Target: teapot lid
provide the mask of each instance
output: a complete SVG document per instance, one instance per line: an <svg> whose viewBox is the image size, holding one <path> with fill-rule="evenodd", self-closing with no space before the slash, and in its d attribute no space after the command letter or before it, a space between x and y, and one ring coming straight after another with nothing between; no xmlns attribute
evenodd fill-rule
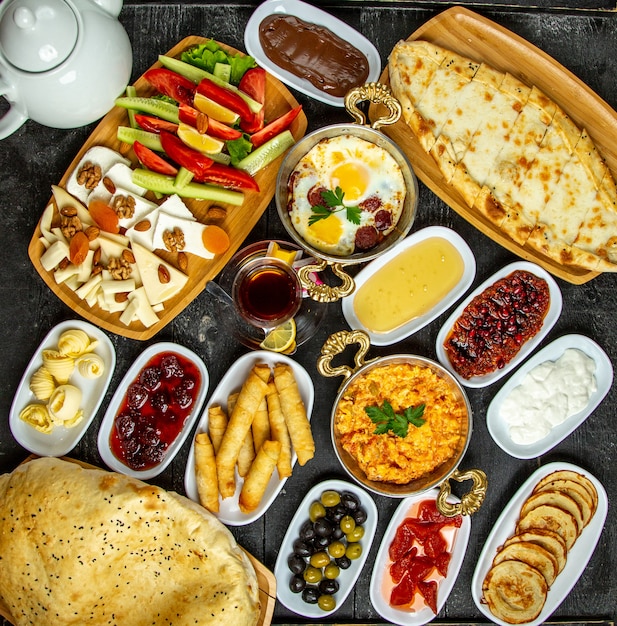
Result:
<svg viewBox="0 0 617 626"><path fill-rule="evenodd" d="M50 70L60 64L69 56L77 41L78 29L77 17L69 5L63 0L8 0L0 9L0 51L6 60L14 66L22 70L32 72L42 72Z"/></svg>

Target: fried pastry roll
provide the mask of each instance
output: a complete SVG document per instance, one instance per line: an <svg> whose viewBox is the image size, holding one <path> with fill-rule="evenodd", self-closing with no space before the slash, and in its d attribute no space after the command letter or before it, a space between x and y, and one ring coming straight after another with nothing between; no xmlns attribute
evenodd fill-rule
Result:
<svg viewBox="0 0 617 626"><path fill-rule="evenodd" d="M268 408L266 398L263 399L254 418L252 426L252 435L254 448L257 453L265 441L271 439L270 421L269 420Z"/></svg>
<svg viewBox="0 0 617 626"><path fill-rule="evenodd" d="M227 427L228 419L227 415L220 405L213 405L208 408L208 429L209 435L214 451L215 455L217 454L224 434Z"/></svg>
<svg viewBox="0 0 617 626"><path fill-rule="evenodd" d="M240 510L244 513L249 513L253 511L257 508L263 497L266 489L277 463L281 448L280 442L267 440L261 447L244 481L239 498L239 504Z"/></svg>
<svg viewBox="0 0 617 626"><path fill-rule="evenodd" d="M281 409L279 396L274 381L268 382L268 389L266 397L271 436L272 440L281 442L281 450L277 464L277 470L280 478L288 477L292 475L291 455L292 457L291 441L283 413Z"/></svg>
<svg viewBox="0 0 617 626"><path fill-rule="evenodd" d="M211 440L206 432L196 434L194 446L196 485L200 502L205 508L214 513L219 512L219 496L215 452Z"/></svg>

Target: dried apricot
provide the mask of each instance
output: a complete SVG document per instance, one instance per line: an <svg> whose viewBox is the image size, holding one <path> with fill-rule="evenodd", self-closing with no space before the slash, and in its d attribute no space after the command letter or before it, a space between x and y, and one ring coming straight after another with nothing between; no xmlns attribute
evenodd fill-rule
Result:
<svg viewBox="0 0 617 626"><path fill-rule="evenodd" d="M203 243L206 249L215 254L220 254L226 251L229 247L230 243L228 234L221 228L215 225L209 225L203 230L202 237Z"/></svg>
<svg viewBox="0 0 617 626"><path fill-rule="evenodd" d="M70 241L69 248L69 257L71 262L75 265L81 265L86 259L89 249L89 241L87 235L82 231L77 231Z"/></svg>
<svg viewBox="0 0 617 626"><path fill-rule="evenodd" d="M94 198L90 203L88 208L91 216L98 226L103 230L107 232L115 233L119 233L119 220L118 216L111 206L100 200Z"/></svg>

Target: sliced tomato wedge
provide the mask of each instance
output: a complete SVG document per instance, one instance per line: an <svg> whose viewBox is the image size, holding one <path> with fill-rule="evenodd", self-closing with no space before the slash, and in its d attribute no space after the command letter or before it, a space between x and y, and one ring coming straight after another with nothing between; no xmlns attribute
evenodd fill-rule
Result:
<svg viewBox="0 0 617 626"><path fill-rule="evenodd" d="M192 172L196 181L203 182L203 178L208 169L213 165L214 161L203 154L185 145L179 137L171 133L164 131L160 133L161 143L165 152L174 162Z"/></svg>
<svg viewBox="0 0 617 626"><path fill-rule="evenodd" d="M155 172L165 175L175 176L178 172L178 169L155 152L150 149L136 140L133 144L133 149L138 159L144 167Z"/></svg>
<svg viewBox="0 0 617 626"><path fill-rule="evenodd" d="M210 183L229 188L241 190L248 190L259 191L259 186L255 179L246 172L224 164L214 163L200 176L195 176L196 182Z"/></svg>
<svg viewBox="0 0 617 626"><path fill-rule="evenodd" d="M242 132L208 116L194 108L187 105L181 104L179 108L179 118L181 122L188 124L192 126L202 133L206 132L212 136L224 140L232 140L237 139L242 136Z"/></svg>
<svg viewBox="0 0 617 626"><path fill-rule="evenodd" d="M253 114L248 105L238 94L223 87L215 83L207 78L203 78L197 86L197 92L239 115L242 120L250 120Z"/></svg>
<svg viewBox="0 0 617 626"><path fill-rule="evenodd" d="M257 67L247 70L243 76L238 86L240 90L262 105L265 104L266 76L266 71L262 68ZM265 108L263 105L259 112L254 114L250 120L241 120L240 126L247 133L254 133L260 130L264 127L265 113Z"/></svg>
<svg viewBox="0 0 617 626"><path fill-rule="evenodd" d="M150 132L159 133L163 130L174 133L177 131L178 125L174 123L152 116L140 113L135 113L134 116L137 123L145 130Z"/></svg>
<svg viewBox="0 0 617 626"><path fill-rule="evenodd" d="M181 103L192 105L196 86L193 82L181 75L173 71L166 68L154 68L145 72L144 77L159 92Z"/></svg>
<svg viewBox="0 0 617 626"><path fill-rule="evenodd" d="M251 135L250 140L254 147L256 148L265 143L272 138L288 128L300 113L302 109L302 104L293 109L268 124L261 130Z"/></svg>

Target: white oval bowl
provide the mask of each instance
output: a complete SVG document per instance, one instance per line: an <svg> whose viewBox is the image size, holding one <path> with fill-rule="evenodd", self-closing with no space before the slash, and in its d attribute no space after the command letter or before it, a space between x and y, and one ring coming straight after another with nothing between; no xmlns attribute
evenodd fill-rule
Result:
<svg viewBox="0 0 617 626"><path fill-rule="evenodd" d="M345 22L318 8L299 0L265 0L254 12L248 22L245 31L244 41L246 49L249 55L255 58L258 64L284 83L300 92L317 100L336 107L344 107L344 98L330 95L317 89L307 80L294 75L275 64L267 57L259 40L259 24L267 17L274 14L292 15L309 23L317 24L325 27L356 48L366 56L369 66L369 74L365 82L374 82L378 80L382 71L380 54L371 42Z"/></svg>
<svg viewBox="0 0 617 626"><path fill-rule="evenodd" d="M118 386L104 416L98 435L98 448L102 459L110 469L142 480L148 480L158 475L169 465L184 443L199 415L207 394L209 385L209 374L203 361L199 356L184 346L171 342L161 342L152 345L142 352L129 369ZM142 470L135 470L130 468L114 455L110 446L110 437L115 418L123 402L127 389L138 376L140 372L154 356L164 352L170 352L178 354L190 361L197 367L201 375L201 386L191 412L187 417L182 429L167 451L161 462L152 467Z"/></svg>
<svg viewBox="0 0 617 626"><path fill-rule="evenodd" d="M487 427L495 442L506 452L515 458L528 459L537 457L547 452L558 444L583 423L604 398L610 389L613 381L613 368L610 359L601 347L592 340L582 335L573 334L560 337L534 355L515 372L493 399L487 411ZM542 363L559 359L568 348L576 348L592 358L596 364L595 378L597 385L596 391L591 395L585 408L568 418L562 423L556 426L544 438L528 445L516 444L509 436L508 425L500 415L501 404L513 389L518 386L532 369Z"/></svg>
<svg viewBox="0 0 617 626"><path fill-rule="evenodd" d="M210 398L196 429L195 434L208 431L208 407L217 404L226 407L229 394L240 390L242 384L255 364L266 363L272 367L277 363L285 363L291 366L310 421L314 398L314 389L312 381L307 371L292 359L282 354L262 350L248 353L239 358L230 368L222 379ZM236 492L232 497L220 500L220 510L216 515L222 523L233 526L239 526L249 524L264 514L282 489L287 479L279 480L276 470L272 475L259 506L252 513L244 513L240 510L238 501L243 482L236 470ZM194 445L191 444L185 472L184 485L187 496L193 500L199 502L195 473L195 464ZM292 450L292 468L297 460L297 455Z"/></svg>
<svg viewBox="0 0 617 626"><path fill-rule="evenodd" d="M352 329L359 329L365 331L369 336L372 344L377 346L390 345L402 340L418 331L430 323L456 302L467 290L474 280L476 268L475 257L466 242L459 235L449 228L438 226L432 226L423 229L409 236L392 248L372 261L358 273L355 279L356 288L353 293L342 301L342 312L347 322ZM366 328L358 318L354 308L355 297L362 286L374 275L401 253L417 244L431 238L440 238L446 240L456 248L462 257L464 267L462 276L459 282L442 300L437 303L427 312L388 332L374 332Z"/></svg>
<svg viewBox="0 0 617 626"><path fill-rule="evenodd" d="M59 324L50 331L34 354L24 373L13 400L9 416L9 422L12 433L18 443L32 453L41 456L63 456L76 446L87 430L95 416L105 395L115 369L116 355L113 345L107 336L98 328L84 321L78 320L69 320ZM41 433L20 419L19 414L26 405L32 402L38 402L28 386L33 373L42 365L42 349L56 349L59 337L65 330L74 329L83 330L92 340L97 340L98 344L94 350L104 361L106 369L99 378L85 379L76 369L68 382L77 386L82 392L82 403L81 407L84 411L84 419L72 429L57 425L50 434Z"/></svg>
<svg viewBox="0 0 617 626"><path fill-rule="evenodd" d="M393 540L398 528L416 504L424 500L437 499L439 488L431 491L404 499L397 508L385 532L375 561L370 584L370 598L374 607L382 617L392 623L404 626L420 626L429 622L437 617L427 605L422 610L414 611L399 609L390 605L382 590L385 577L389 576L388 571L391 561L388 554L390 545ZM447 576L438 580L437 604L438 614L447 600L459 574L466 552L471 529L471 516L463 516L461 525L455 532L450 550L451 556ZM449 495L447 501L454 504L461 501L455 496Z"/></svg>
<svg viewBox="0 0 617 626"><path fill-rule="evenodd" d="M561 313L563 300L561 292L554 278L545 270L534 263L519 261L506 266L491 276L469 295L454 311L441 328L436 341L436 351L439 362L450 371L461 384L470 388L481 388L493 383L500 379L517 367L535 350L557 321ZM452 327L469 303L478 295L497 281L517 270L528 271L547 282L549 288L550 298L549 309L543 321L542 327L536 335L524 343L515 357L503 367L483 376L475 376L469 379L465 379L454 370L445 351L443 344Z"/></svg>
<svg viewBox="0 0 617 626"><path fill-rule="evenodd" d="M313 619L322 619L334 613L345 601L351 591L365 564L375 535L378 518L378 510L371 496L365 491L356 485L342 480L332 479L315 485L307 494L298 508L288 528L280 548L274 570L275 577L277 581L277 598L285 607L301 616ZM292 574L288 567L287 562L288 557L293 554L293 542L298 537L301 526L309 517L309 508L312 501L320 498L322 492L331 489L341 492L345 491L353 493L358 497L368 516L364 524L365 534L361 541L362 551L360 558L353 560L351 566L346 570L341 570L338 579L341 587L335 596L337 605L333 610L325 611L314 605L303 602L301 593L293 593L289 588L289 580Z"/></svg>
<svg viewBox="0 0 617 626"><path fill-rule="evenodd" d="M593 553L602 532L608 509L608 503L606 491L600 482L588 472L577 466L568 463L556 462L544 466L535 471L514 495L497 520L483 547L472 578L471 589L473 599L479 611L491 621L502 626L511 626L495 617L486 604L482 602L482 583L491 566L498 549L514 532L522 504L531 493L536 484L544 477L556 470L570 470L584 475L592 481L598 493L598 505L595 514L568 553L566 564L549 589L544 607L536 619L525 623L525 626L538 626L546 621L559 606L579 579Z"/></svg>

